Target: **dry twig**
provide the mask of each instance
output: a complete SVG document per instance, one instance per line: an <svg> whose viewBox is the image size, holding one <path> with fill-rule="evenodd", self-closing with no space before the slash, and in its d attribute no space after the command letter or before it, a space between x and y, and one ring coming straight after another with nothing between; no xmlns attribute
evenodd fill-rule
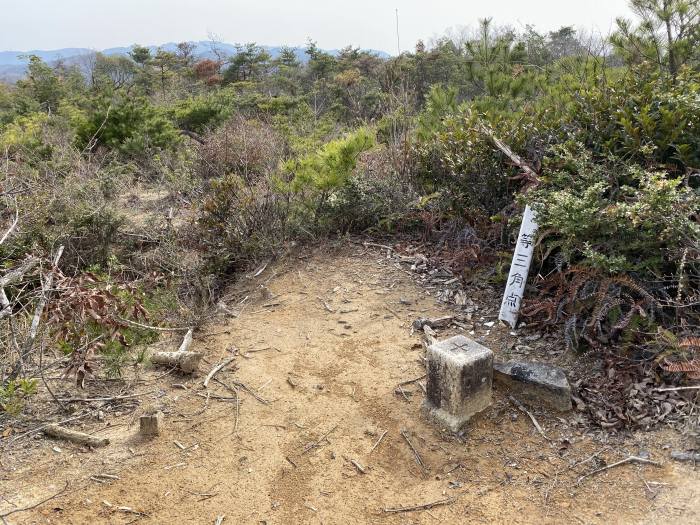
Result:
<svg viewBox="0 0 700 525"><path fill-rule="evenodd" d="M648 464L656 466L661 466L661 464L657 462L648 459L635 456L629 456L629 457L601 468L597 469L586 474L578 478L577 484L579 484L586 478L618 466L633 462L640 463Z"/></svg>
<svg viewBox="0 0 700 525"><path fill-rule="evenodd" d="M453 503L457 499L453 498L448 498L424 504L416 505L412 506L389 508L382 508L383 512L390 513L396 513L409 512L421 510L427 510L437 506L445 505Z"/></svg>
<svg viewBox="0 0 700 525"><path fill-rule="evenodd" d="M388 430L385 430L379 438L371 449L368 454L370 454L376 449L388 432Z"/></svg>
<svg viewBox="0 0 700 525"><path fill-rule="evenodd" d="M28 511L33 509L41 505L46 502L59 496L65 492L69 488L69 484L67 481L65 485L61 490L54 494L41 500L34 504L27 506L11 510L0 514L0 518L5 522L6 517L16 513Z"/></svg>
<svg viewBox="0 0 700 525"><path fill-rule="evenodd" d="M203 384L206 389L210 380L219 372L225 367L233 361L234 361L236 356L234 355L213 368L209 373L205 379Z"/></svg>
<svg viewBox="0 0 700 525"><path fill-rule="evenodd" d="M340 425L336 424L318 440L315 442L309 445L303 450L302 455L305 454L311 450L318 447L318 446Z"/></svg>
<svg viewBox="0 0 700 525"><path fill-rule="evenodd" d="M416 460L423 470L426 471L427 469L420 455L409 439L407 431L403 430L402 429L401 434L413 452Z"/></svg>
<svg viewBox="0 0 700 525"><path fill-rule="evenodd" d="M533 424L536 429L545 440L551 441L546 435L537 420L532 413L527 410L519 401L512 396L509 396L509 399L522 411L529 417Z"/></svg>

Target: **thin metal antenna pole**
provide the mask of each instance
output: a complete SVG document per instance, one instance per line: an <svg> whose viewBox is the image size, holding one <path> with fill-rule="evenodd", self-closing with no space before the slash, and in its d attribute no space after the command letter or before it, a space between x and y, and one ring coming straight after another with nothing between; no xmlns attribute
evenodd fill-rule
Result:
<svg viewBox="0 0 700 525"><path fill-rule="evenodd" d="M397 7L395 11L396 13L396 26L397 46L397 55L398 57L401 53L400 41L399 28L399 20L398 9Z"/></svg>

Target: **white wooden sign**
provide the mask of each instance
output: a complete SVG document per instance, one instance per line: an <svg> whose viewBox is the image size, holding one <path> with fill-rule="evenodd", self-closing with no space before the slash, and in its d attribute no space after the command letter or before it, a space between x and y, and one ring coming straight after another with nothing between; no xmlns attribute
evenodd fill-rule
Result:
<svg viewBox="0 0 700 525"><path fill-rule="evenodd" d="M537 231L538 227L534 211L528 206L526 206L507 282L500 309L499 320L506 322L512 329L516 327L533 254Z"/></svg>

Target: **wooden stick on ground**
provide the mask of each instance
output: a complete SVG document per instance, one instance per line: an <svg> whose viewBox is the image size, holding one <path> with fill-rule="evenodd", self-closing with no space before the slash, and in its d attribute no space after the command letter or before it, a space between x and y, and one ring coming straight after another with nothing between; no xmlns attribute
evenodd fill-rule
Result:
<svg viewBox="0 0 700 525"><path fill-rule="evenodd" d="M19 221L19 209L16 196L14 197L15 211L15 217L12 223L9 228L4 235L0 239L0 245L4 243L9 236L10 236L17 226Z"/></svg>
<svg viewBox="0 0 700 525"><path fill-rule="evenodd" d="M94 398L60 398L59 400L63 402L107 402L117 400L129 399L148 395L160 392L160 390L153 390L147 392L131 394L127 395L120 395L108 397Z"/></svg>
<svg viewBox="0 0 700 525"><path fill-rule="evenodd" d="M151 363L177 367L185 373L192 373L198 370L200 362L204 355L197 352L189 352L188 349L192 342L192 336L193 330L190 328L184 338L177 352L155 352L150 357Z"/></svg>
<svg viewBox="0 0 700 525"><path fill-rule="evenodd" d="M317 297L317 298L321 303L324 307L324 309L330 313L335 313L335 309L334 311L326 302L322 297L318 296Z"/></svg>
<svg viewBox="0 0 700 525"><path fill-rule="evenodd" d="M75 431L53 424L46 427L43 431L46 435L59 439L65 440L73 443L95 447L100 447L108 445L111 441L107 438L100 438L81 432Z"/></svg>
<svg viewBox="0 0 700 525"><path fill-rule="evenodd" d="M187 332L193 329L190 327L159 327L147 325L123 318L119 317L117 319L121 322L137 327L154 331L163 332L173 332L182 331Z"/></svg>
<svg viewBox="0 0 700 525"><path fill-rule="evenodd" d="M243 383L237 381L233 381L234 387L239 387L252 396L258 401L263 404L267 405L271 402L261 396L249 387ZM220 384L226 388L230 391L234 389L216 378L213 378L214 381Z"/></svg>
<svg viewBox="0 0 700 525"><path fill-rule="evenodd" d="M426 378L428 374L425 374L421 376L410 380L404 381L398 384L397 387L406 386L410 384L412 384Z"/></svg>
<svg viewBox="0 0 700 525"><path fill-rule="evenodd" d="M421 510L427 510L437 506L439 506L453 503L457 499L453 498L447 498L445 499L436 501L424 504L404 507L386 508L382 508L383 512L390 513L396 513L409 512Z"/></svg>
<svg viewBox="0 0 700 525"><path fill-rule="evenodd" d="M667 388L658 388L654 390L657 392L681 391L686 390L693 390L700 389L700 385L694 385L692 386L686 386Z"/></svg>
<svg viewBox="0 0 700 525"><path fill-rule="evenodd" d="M401 434L413 452L415 456L415 458L417 462L425 472L427 469L420 455L411 442L408 436L408 434L405 430L401 430Z"/></svg>
<svg viewBox="0 0 700 525"><path fill-rule="evenodd" d="M656 466L661 466L661 464L657 462L648 459L635 456L629 456L629 457L601 468L597 469L582 476L577 479L577 484L580 484L582 480L586 478L618 466L633 462L640 463L648 464Z"/></svg>
<svg viewBox="0 0 700 525"><path fill-rule="evenodd" d="M233 361L234 361L236 356L234 355L213 368L209 373L205 379L203 384L206 389L210 380L219 372L225 367Z"/></svg>
<svg viewBox="0 0 700 525"><path fill-rule="evenodd" d="M523 412L529 417L537 431L540 433L545 440L549 441L551 440L547 437L542 428L532 413L527 410L522 403L512 396L509 396L509 399Z"/></svg>
<svg viewBox="0 0 700 525"><path fill-rule="evenodd" d="M394 248L391 247L386 245L369 242L363 242L363 246L368 247L375 247L387 250L394 252Z"/></svg>
<svg viewBox="0 0 700 525"><path fill-rule="evenodd" d="M371 449L368 454L370 454L376 449L388 432L388 430L385 430L379 438Z"/></svg>
<svg viewBox="0 0 700 525"><path fill-rule="evenodd" d="M350 463L362 474L367 474L367 471L365 467L356 460L343 455L344 459L345 459Z"/></svg>
<svg viewBox="0 0 700 525"><path fill-rule="evenodd" d="M59 496L67 490L69 486L67 481L64 488L52 495L41 500L34 504L27 506L11 510L0 514L0 519L2 519L3 523L7 523L5 520L6 517L16 513L28 511L33 509L41 505L46 502Z"/></svg>
<svg viewBox="0 0 700 525"><path fill-rule="evenodd" d="M319 446L319 445L340 425L336 424L318 440L315 442L309 445L303 450L302 455Z"/></svg>

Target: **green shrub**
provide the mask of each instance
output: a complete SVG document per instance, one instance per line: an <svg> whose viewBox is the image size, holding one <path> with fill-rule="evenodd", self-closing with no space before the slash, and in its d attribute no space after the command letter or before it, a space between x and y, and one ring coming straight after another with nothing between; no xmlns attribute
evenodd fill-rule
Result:
<svg viewBox="0 0 700 525"><path fill-rule="evenodd" d="M147 99L140 97L128 98L119 96L109 101L101 101L97 103L97 108L91 113L87 122L78 132L78 144L81 149L98 145L103 145L131 156L143 155L149 149L170 149L180 143L180 136L177 130L166 114L165 110L150 103Z"/></svg>
<svg viewBox="0 0 700 525"><path fill-rule="evenodd" d="M344 137L327 143L315 152L299 158L288 161L283 165L283 170L286 175L286 182L282 184L285 190L300 198L300 202L308 214L315 227L319 226L326 211L326 207L330 198L347 184L356 165L360 154L376 145L374 134L366 128L362 128Z"/></svg>
<svg viewBox="0 0 700 525"><path fill-rule="evenodd" d="M540 186L527 194L527 199L537 210L540 229L548 234L543 238L548 249L558 248L566 264L586 265L610 274L632 272L638 275L652 276L673 273L682 249L700 237L700 226L691 218L700 206L700 197L684 183L684 178L671 178L664 172L644 170L640 167L621 162L595 163L591 154L579 144L570 144L553 149L545 164Z"/></svg>
<svg viewBox="0 0 700 525"><path fill-rule="evenodd" d="M37 393L37 379L27 379L21 378L8 381L5 385L0 385L0 408L11 416L17 416L24 408L27 398Z"/></svg>
<svg viewBox="0 0 700 525"><path fill-rule="evenodd" d="M201 133L205 132L210 127L215 126L221 123L225 117L227 112L224 106L214 97L207 95L201 95L199 96L178 100L170 111L172 118L180 129Z"/></svg>
<svg viewBox="0 0 700 525"><path fill-rule="evenodd" d="M402 221L416 201L417 197L408 179L399 175L392 167L392 160L387 147L380 147L364 152L359 158L357 164L350 177L329 198L324 221L328 223L329 228L343 232L361 232L369 229L378 230L390 230L393 225Z"/></svg>

